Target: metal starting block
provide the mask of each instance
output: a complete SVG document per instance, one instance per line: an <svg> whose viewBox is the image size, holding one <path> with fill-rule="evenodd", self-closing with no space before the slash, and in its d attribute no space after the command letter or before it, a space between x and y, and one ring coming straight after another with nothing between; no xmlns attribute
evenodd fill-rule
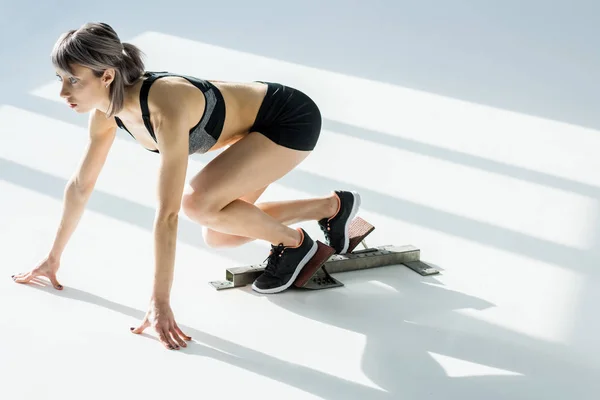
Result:
<svg viewBox="0 0 600 400"><path fill-rule="evenodd" d="M424 276L438 274L438 270L420 261L420 250L412 245L397 246L389 245L369 248L364 239L374 230L373 226L358 216L353 220L349 229L350 235L350 245L346 254L335 254L334 249L317 240L318 250L301 272L294 283L294 287L306 289L323 289L343 286L343 283L331 276L331 274L394 265L403 265ZM252 283L264 270L266 263L245 266L226 269L226 276L224 281L212 281L208 283L216 289L220 290L245 286ZM361 242L365 249L353 251Z"/></svg>

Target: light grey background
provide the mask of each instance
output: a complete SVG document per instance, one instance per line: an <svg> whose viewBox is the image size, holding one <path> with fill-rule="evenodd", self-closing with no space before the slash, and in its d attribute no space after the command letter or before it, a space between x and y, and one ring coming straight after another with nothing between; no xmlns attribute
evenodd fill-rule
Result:
<svg viewBox="0 0 600 400"><path fill-rule="evenodd" d="M281 1L277 0L233 1L168 1L120 2L112 0L100 2L68 1L28 2L3 2L0 15L1 101L10 103L18 93L47 81L53 72L47 55L59 34L70 28L76 28L86 21L103 21L112 25L124 39L149 30L153 30L292 62L377 80L479 103L600 129L600 77L600 2L589 0L570 1L542 0L470 1L332 0Z"/></svg>

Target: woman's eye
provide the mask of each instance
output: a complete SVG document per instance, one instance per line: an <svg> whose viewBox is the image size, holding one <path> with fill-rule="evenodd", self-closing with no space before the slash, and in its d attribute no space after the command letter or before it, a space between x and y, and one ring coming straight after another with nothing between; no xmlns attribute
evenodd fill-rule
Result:
<svg viewBox="0 0 600 400"><path fill-rule="evenodd" d="M74 77L69 77L68 79L70 84L76 84L78 81L78 79ZM57 79L60 81L62 81L62 79L60 75L56 74Z"/></svg>

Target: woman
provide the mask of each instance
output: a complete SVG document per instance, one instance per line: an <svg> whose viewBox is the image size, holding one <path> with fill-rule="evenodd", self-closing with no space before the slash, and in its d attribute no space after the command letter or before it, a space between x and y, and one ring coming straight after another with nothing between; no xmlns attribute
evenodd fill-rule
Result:
<svg viewBox="0 0 600 400"><path fill-rule="evenodd" d="M335 191L322 198L254 204L268 186L286 174L306 158L316 145L321 130L321 115L315 103L300 91L279 84L262 82L238 83L204 80L189 76L145 71L140 50L132 44L122 43L114 30L105 23L89 23L76 30L72 30L60 36L52 52L52 60L62 85L60 95L72 109L80 113L89 113L89 144L80 166L66 187L62 220L53 246L48 256L33 270L13 277L17 283L26 283L36 276L46 276L58 290L63 289L56 277L61 255L81 216L114 140L117 128L123 128L145 148L159 154L158 205L154 225L155 276L149 309L141 325L131 331L139 334L152 324L166 348L177 349L190 339L177 326L169 302L174 265L178 215L181 208L190 218L203 226L204 239L210 247L233 247L258 239L268 241L272 246L265 271L253 284L253 290L262 293L277 293L288 288L317 249L316 243L302 228L292 229L287 225L308 220L317 220L328 242L339 253L346 252L348 245L348 225L357 212L360 201L358 194L346 191ZM229 146L203 169L184 187L189 155L220 149Z"/></svg>

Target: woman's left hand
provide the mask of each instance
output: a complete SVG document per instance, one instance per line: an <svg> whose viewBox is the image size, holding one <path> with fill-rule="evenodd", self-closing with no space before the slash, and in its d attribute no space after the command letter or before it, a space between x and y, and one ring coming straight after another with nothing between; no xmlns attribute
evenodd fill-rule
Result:
<svg viewBox="0 0 600 400"><path fill-rule="evenodd" d="M186 341L190 341L192 338L182 332L176 322L170 306L168 302L160 303L151 300L149 309L141 325L136 328L130 328L133 334L141 334L147 328L152 326L156 331L162 344L168 349L178 349L181 347L187 347Z"/></svg>

